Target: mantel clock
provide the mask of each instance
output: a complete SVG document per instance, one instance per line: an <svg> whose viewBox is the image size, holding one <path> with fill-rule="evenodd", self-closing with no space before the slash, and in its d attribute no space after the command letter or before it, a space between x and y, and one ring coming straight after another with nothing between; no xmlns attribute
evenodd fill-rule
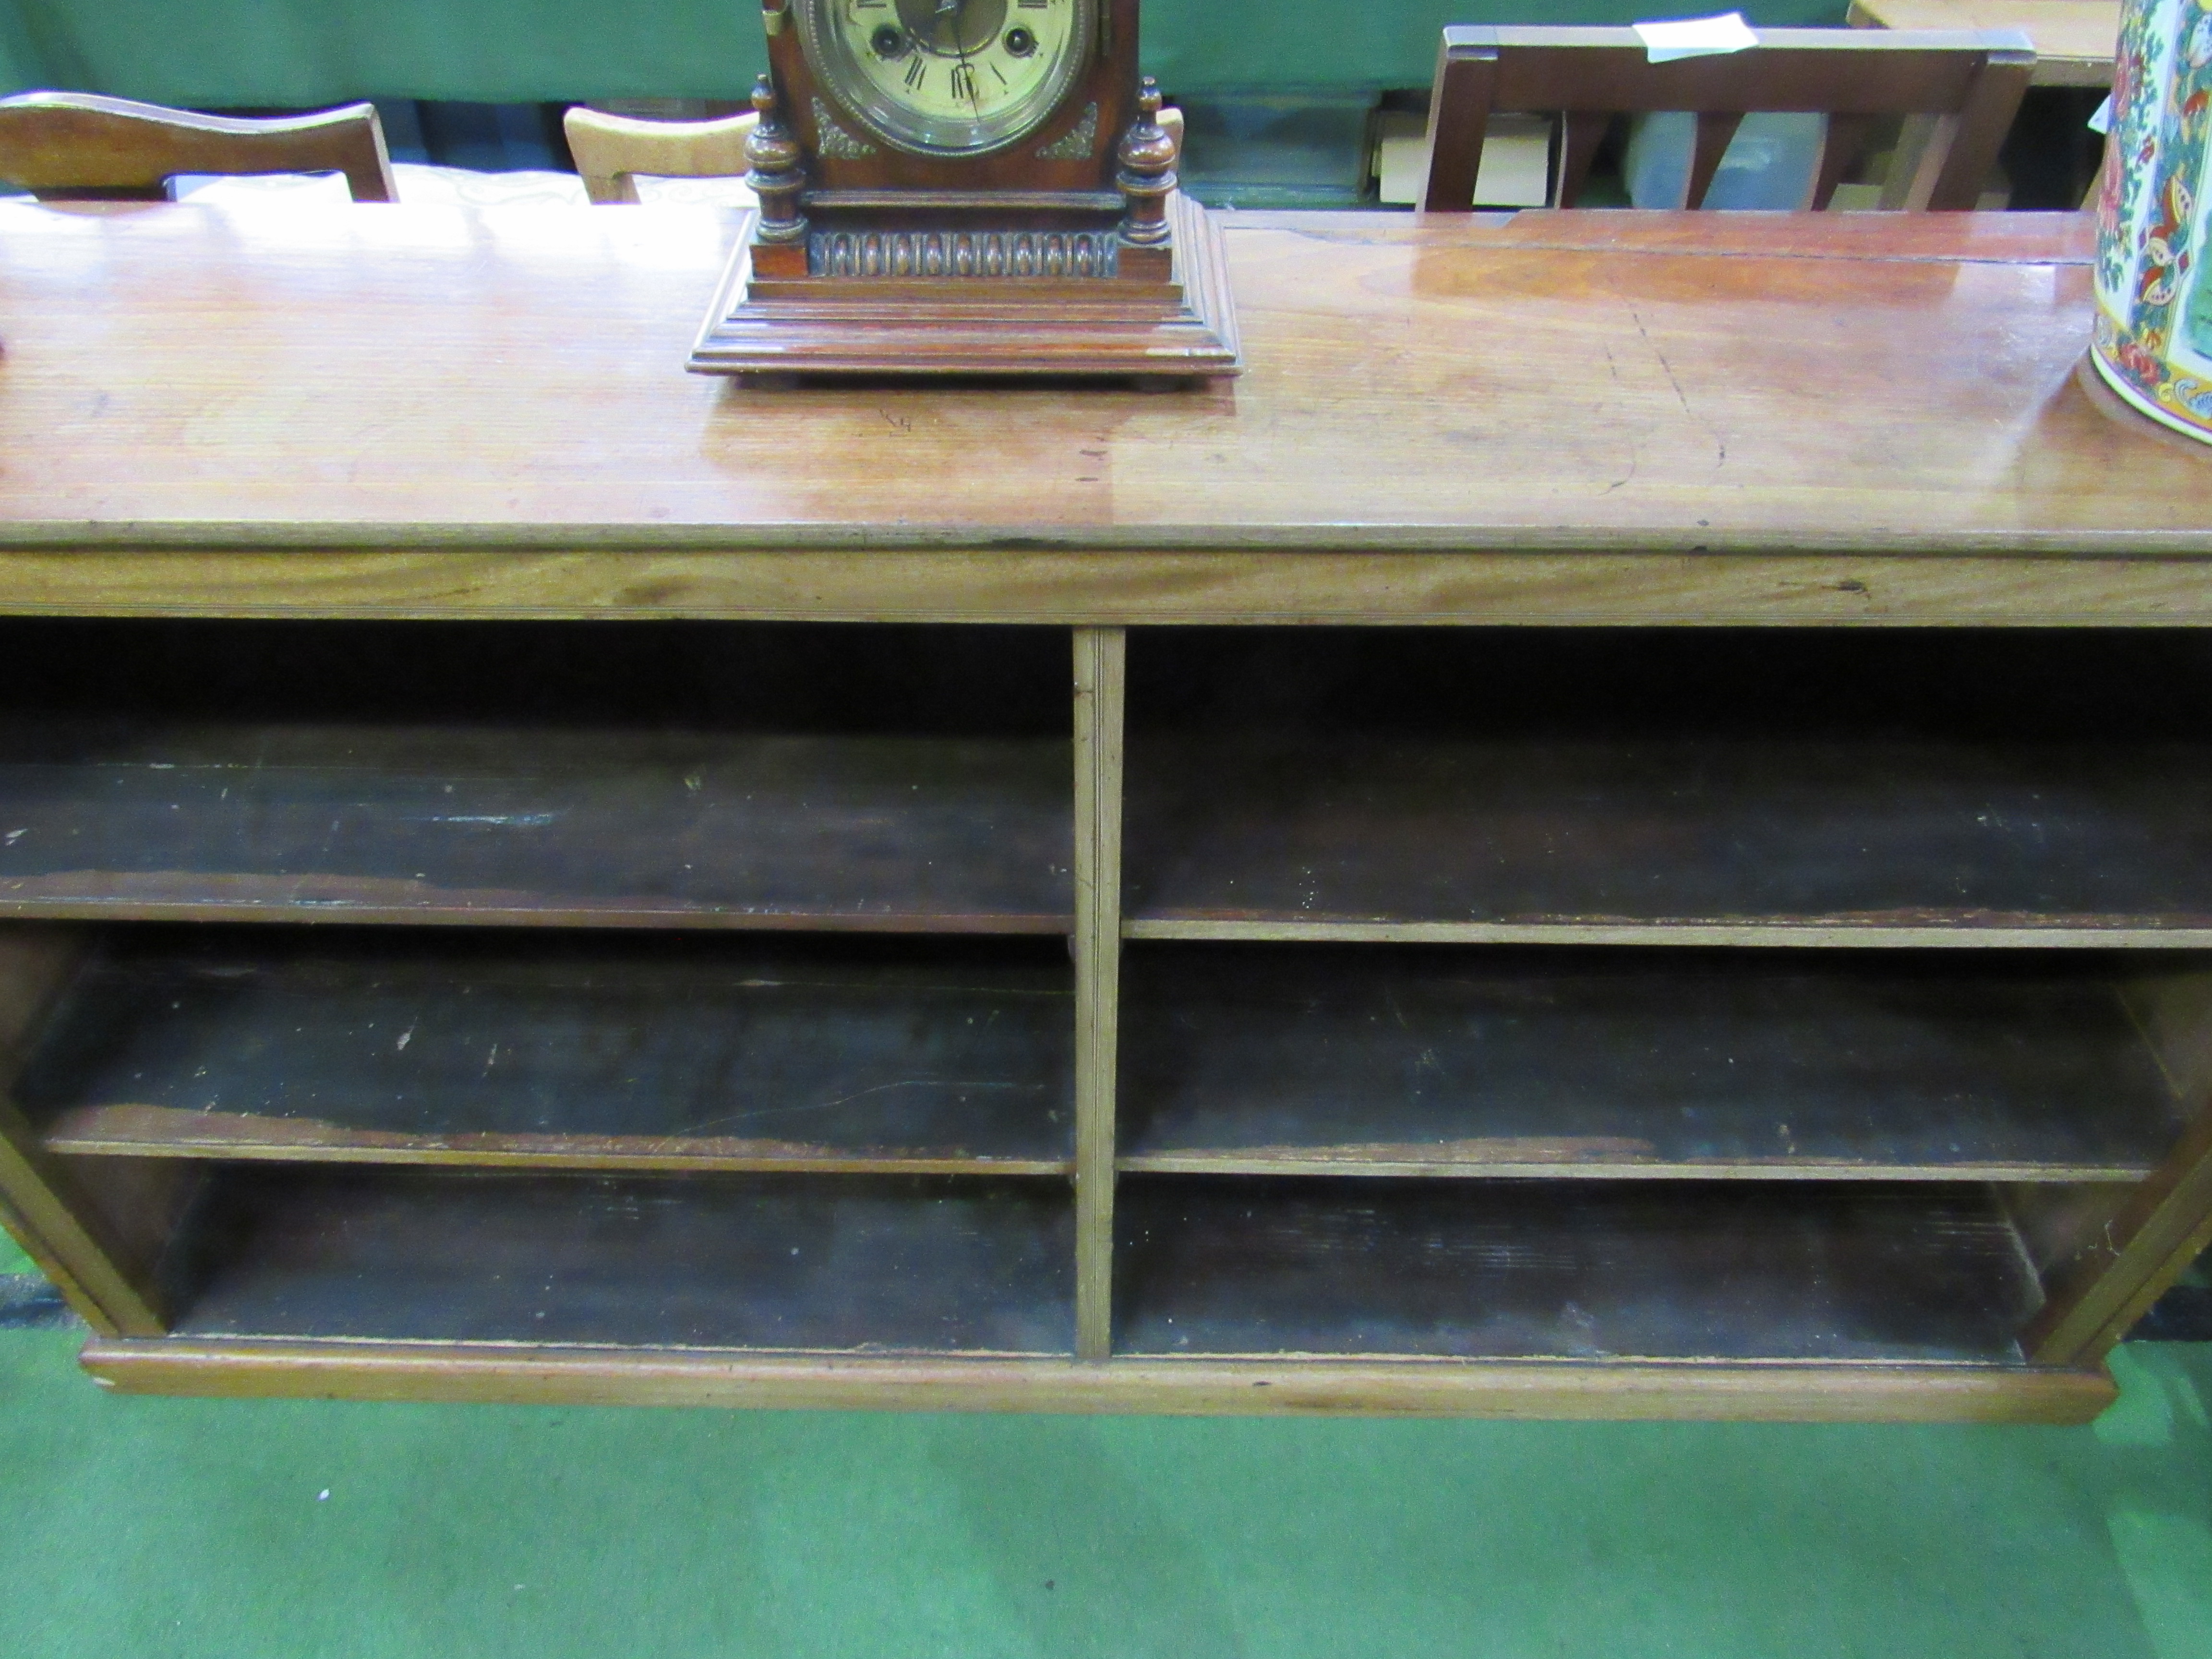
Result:
<svg viewBox="0 0 2212 1659"><path fill-rule="evenodd" d="M1176 192L1177 140L1158 120L1158 93L1137 74L1138 0L763 0L769 64L753 95L761 118L747 150L759 211L742 238L690 359L699 372L778 374L1040 374L1182 379L1236 374L1240 364L1219 232L1201 207Z"/></svg>

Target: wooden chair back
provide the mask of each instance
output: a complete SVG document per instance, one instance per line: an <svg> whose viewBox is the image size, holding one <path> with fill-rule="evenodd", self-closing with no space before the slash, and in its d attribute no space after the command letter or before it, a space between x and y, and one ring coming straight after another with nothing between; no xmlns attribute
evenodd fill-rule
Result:
<svg viewBox="0 0 2212 1659"><path fill-rule="evenodd" d="M635 203L639 198L635 182L638 176L661 178L741 177L750 170L744 147L758 118L751 110L719 119L696 121L640 119L574 106L564 116L565 136L590 199L596 204ZM1157 118L1181 148L1184 119L1180 110L1164 107Z"/></svg>
<svg viewBox="0 0 2212 1659"><path fill-rule="evenodd" d="M752 110L720 118L698 121L653 120L612 115L576 106L565 112L564 128L570 151L591 201L596 204L635 203L639 199L635 181L637 177L681 178L743 177L749 168L744 145L758 118Z"/></svg>
<svg viewBox="0 0 2212 1659"><path fill-rule="evenodd" d="M2033 46L2022 31L1759 30L1760 45L1732 53L1651 63L1641 38L1628 28L1447 27L1443 34L1432 94L1425 211L1469 211L1488 119L1492 111L1562 115L1557 205L1575 206L1611 119L1622 113L1691 111L1698 116L1686 205L1700 208L1729 144L1747 112L1805 112L1826 115L1826 135L1808 206L1825 208L1880 117L1934 116L1935 132L1903 197L1906 208L1972 209L2034 69Z"/></svg>
<svg viewBox="0 0 2212 1659"><path fill-rule="evenodd" d="M330 172L343 173L354 200L390 202L397 194L382 131L373 104L359 103L301 117L261 119L217 117L93 94L33 92L0 99L0 176L44 199L162 199L168 179L179 174L253 174Z"/></svg>

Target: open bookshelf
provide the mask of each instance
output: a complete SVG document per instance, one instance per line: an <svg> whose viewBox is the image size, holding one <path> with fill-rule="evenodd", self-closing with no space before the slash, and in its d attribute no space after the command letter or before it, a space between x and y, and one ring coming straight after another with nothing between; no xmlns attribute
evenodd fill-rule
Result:
<svg viewBox="0 0 2212 1659"><path fill-rule="evenodd" d="M1420 946L1145 944L1125 963L1118 1164L1125 1171L1161 1173L2028 1182L2139 1182L2153 1172L2185 1126L2185 1109L2140 1032L2132 1007L2185 977L2196 957L2075 952L1826 952Z"/></svg>
<svg viewBox="0 0 2212 1659"><path fill-rule="evenodd" d="M559 1169L770 1170L1066 1176L1073 1164L1072 977L1064 951L1049 942L1002 950L933 941L608 936L605 934L166 927L116 931L85 963L15 1090L19 1108L52 1152L82 1156L477 1164Z"/></svg>
<svg viewBox="0 0 2212 1659"><path fill-rule="evenodd" d="M1662 633L823 626L7 622L0 635L0 1187L10 1224L97 1328L86 1364L116 1387L260 1394L1113 1409L2082 1419L2111 1397L2101 1354L2212 1229L2212 748L2193 729L2212 650L2182 633Z"/></svg>
<svg viewBox="0 0 2212 1659"><path fill-rule="evenodd" d="M221 1170L201 1196L186 1249L173 1265L179 1335L472 1341L573 1346L1066 1355L1073 1351L1072 1205L1064 1184L931 1177L689 1175L656 1178L379 1170L276 1170L260 1165Z"/></svg>

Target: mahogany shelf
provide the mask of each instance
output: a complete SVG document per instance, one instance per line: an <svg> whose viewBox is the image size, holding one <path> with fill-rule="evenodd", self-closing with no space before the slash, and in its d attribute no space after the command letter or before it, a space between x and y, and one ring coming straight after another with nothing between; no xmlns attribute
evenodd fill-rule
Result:
<svg viewBox="0 0 2212 1659"><path fill-rule="evenodd" d="M2006 633L1595 630L1274 631L1139 636L1133 658L1127 793L1125 930L1131 937L1833 945L2212 945L2212 746L2191 716L2212 650L2186 632L2108 638Z"/></svg>
<svg viewBox="0 0 2212 1659"><path fill-rule="evenodd" d="M996 1354L1066 1352L1073 1344L1072 1205L1066 1191L1034 1182L981 1182L914 1177L698 1175L636 1178L425 1170L276 1170L258 1164L218 1170L200 1198L173 1273L174 1330L179 1337L366 1337L386 1342L436 1341Z"/></svg>
<svg viewBox="0 0 2212 1659"><path fill-rule="evenodd" d="M2168 1153L2188 1116L2129 1009L2127 976L2184 971L2197 959L2048 953L1695 951L1164 944L1135 948L1124 966L1118 1166L1125 1171L1409 1176L2067 1182L2139 1182Z"/></svg>
<svg viewBox="0 0 2212 1659"><path fill-rule="evenodd" d="M16 1099L51 1152L75 1155L600 1169L766 1169L1066 1176L1073 1168L1073 986L1064 949L1048 944L438 932L166 927L114 930L57 1012L15 1086Z"/></svg>
<svg viewBox="0 0 2212 1659"><path fill-rule="evenodd" d="M1140 938L1458 939L1471 942L1647 941L1658 943L2212 945L2212 744L1979 744L1896 739L1370 738L1304 734L1265 743L1242 733L1132 746L1127 933Z"/></svg>
<svg viewBox="0 0 2212 1659"><path fill-rule="evenodd" d="M1471 1358L1692 1358L2018 1364L2018 1332L2040 1297L2017 1233L1987 1188L1971 1187L1409 1182L1147 1176L1125 1182L1119 1208L1118 1349L1133 1355L1389 1354Z"/></svg>
<svg viewBox="0 0 2212 1659"><path fill-rule="evenodd" d="M0 916L99 920L338 921L439 924L1067 933L1073 910L1064 640L1034 629L781 628L771 626L127 622L0 618Z"/></svg>
<svg viewBox="0 0 2212 1659"><path fill-rule="evenodd" d="M41 918L349 921L422 923L1065 933L1073 921L1066 740L441 726L0 725L0 915Z"/></svg>

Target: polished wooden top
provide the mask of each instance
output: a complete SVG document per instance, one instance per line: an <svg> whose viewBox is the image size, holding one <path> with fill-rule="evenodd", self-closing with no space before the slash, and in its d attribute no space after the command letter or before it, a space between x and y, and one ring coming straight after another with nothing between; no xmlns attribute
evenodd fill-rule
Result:
<svg viewBox="0 0 2212 1659"><path fill-rule="evenodd" d="M2112 81L2121 6L2120 0L1853 0L1849 20L1856 25L1899 29L1974 29L2018 28L2029 35L2038 54L2035 84L2109 86Z"/></svg>
<svg viewBox="0 0 2212 1659"><path fill-rule="evenodd" d="M0 207L0 546L20 549L797 550L1476 551L2212 555L2212 453L2101 406L2075 378L2089 330L2091 227L2075 216L1524 214L1517 218L1230 215L1227 238L1251 369L1207 391L894 386L768 390L686 375L681 364L739 220L712 210L206 209ZM24 587L31 565L0 558L0 607L76 602Z"/></svg>

